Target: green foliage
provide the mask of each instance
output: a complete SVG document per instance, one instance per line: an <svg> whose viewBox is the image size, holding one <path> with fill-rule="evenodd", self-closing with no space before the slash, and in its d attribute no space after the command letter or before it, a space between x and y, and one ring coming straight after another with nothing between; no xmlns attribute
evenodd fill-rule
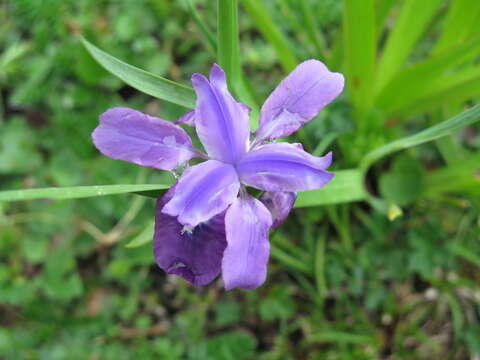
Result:
<svg viewBox="0 0 480 360"><path fill-rule="evenodd" d="M136 1L11 0L0 6L0 327L0 358L13 359L260 359L469 359L479 355L479 287L480 247L479 108L473 106L480 96L478 59L480 6L473 0L428 1L284 0L241 0L238 14L233 0L217 3L204 0L171 2L166 0ZM223 292L220 280L204 288L195 288L160 271L154 263L151 246L155 199L175 180L165 174L100 156L89 139L100 113L113 106L129 106L172 121L195 104L194 93L187 85L192 72L207 72L212 62L219 61L235 79L231 90L254 109L253 127L258 114L257 108L282 77L300 61L312 57L323 59L332 69L346 73L347 91L293 138L318 156L333 150L335 178L326 188L301 193L289 219L271 234L271 258L267 283L256 291ZM391 203L402 207L404 214L391 221L383 214ZM99 191L120 196L97 197ZM84 200L50 201L80 197ZM88 38L84 48L78 38Z"/></svg>

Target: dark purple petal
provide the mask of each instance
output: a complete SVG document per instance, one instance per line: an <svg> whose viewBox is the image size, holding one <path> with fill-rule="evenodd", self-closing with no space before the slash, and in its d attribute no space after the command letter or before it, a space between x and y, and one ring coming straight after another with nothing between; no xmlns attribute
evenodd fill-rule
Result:
<svg viewBox="0 0 480 360"><path fill-rule="evenodd" d="M214 159L229 163L234 163L242 156L246 153L249 139L249 128L248 107L235 101L227 89L225 74L221 68L216 64L211 68L210 81L204 76L200 74L194 74L192 77L192 83L197 95L197 101L195 111L195 125L197 133L205 149L210 157Z"/></svg>
<svg viewBox="0 0 480 360"><path fill-rule="evenodd" d="M222 262L222 275L226 291L235 288L253 289L261 285L266 279L269 250L268 231L272 224L272 220L271 215L267 208L258 200L250 196L243 198L238 198L229 208L226 213L225 220L225 224L227 243Z"/></svg>
<svg viewBox="0 0 480 360"><path fill-rule="evenodd" d="M323 186L333 178L334 174L324 170L331 164L332 156L330 153L323 157L316 157L304 151L296 145L287 143L275 143L261 146L251 151L244 156L237 166L238 171L241 183L266 191L279 192L291 192L304 191L319 188Z"/></svg>
<svg viewBox="0 0 480 360"><path fill-rule="evenodd" d="M154 256L159 267L169 274L179 275L196 286L202 286L208 284L218 276L221 270L221 263L224 250L226 246L225 225L224 220L225 213L217 215L208 221L196 227L190 232L184 231L183 225L178 222L176 218L162 213L161 210L166 202L170 199L173 194L173 188L162 198L157 201L157 205L154 238Z"/></svg>
<svg viewBox="0 0 480 360"><path fill-rule="evenodd" d="M206 221L225 210L236 198L239 190L239 183L237 174L233 166L214 160L210 160L203 163L188 168L180 178L175 189L174 195L170 201L166 204L162 211L166 214L173 216L178 216L178 221L183 224L194 227L201 223Z"/></svg>
<svg viewBox="0 0 480 360"><path fill-rule="evenodd" d="M294 204L297 197L296 192L264 192L259 199L268 209L271 213L274 221L273 220L272 230L276 228L286 219L290 212Z"/></svg>
<svg viewBox="0 0 480 360"><path fill-rule="evenodd" d="M330 72L327 67L321 62L317 60L307 60L296 67L277 87L270 95L262 107L260 117L260 125L256 137L256 144L264 140L277 138L287 136L294 132L307 122L317 115L319 111L339 95L343 89L344 83L343 74Z"/></svg>
<svg viewBox="0 0 480 360"><path fill-rule="evenodd" d="M189 126L195 126L195 111L193 110L191 111L186 113L176 120L174 123L178 125L179 124L185 124Z"/></svg>
<svg viewBox="0 0 480 360"><path fill-rule="evenodd" d="M195 156L200 156L200 152L193 147L190 137L183 129L167 121L128 108L116 107L108 110L100 116L100 123L92 134L93 142L100 152L109 157L163 170L172 170Z"/></svg>

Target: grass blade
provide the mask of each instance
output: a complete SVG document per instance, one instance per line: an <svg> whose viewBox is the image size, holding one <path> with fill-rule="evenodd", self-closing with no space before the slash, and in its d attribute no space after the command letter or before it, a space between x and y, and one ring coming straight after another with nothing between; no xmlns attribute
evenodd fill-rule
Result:
<svg viewBox="0 0 480 360"><path fill-rule="evenodd" d="M375 102L379 108L384 109L387 113L406 106L413 101L417 100L425 91L434 91L439 88L430 84L440 82L445 86L445 81L439 79L447 73L452 68L467 61L478 54L480 50L480 35L473 39L457 46L456 47L434 57L418 63L406 69L393 78L387 86L377 96Z"/></svg>
<svg viewBox="0 0 480 360"><path fill-rule="evenodd" d="M350 202L364 200L366 195L363 183L363 178L361 172L357 169L351 169L347 170L343 170L335 171L335 177L324 188L302 192L298 194L297 200L295 204L295 208L303 207Z"/></svg>
<svg viewBox="0 0 480 360"><path fill-rule="evenodd" d="M217 45L216 40L214 36L207 26L202 20L197 10L193 4L192 5L191 0L186 0L187 5L190 12L194 21L200 30L211 47L216 53L217 49Z"/></svg>
<svg viewBox="0 0 480 360"><path fill-rule="evenodd" d="M480 1L476 0L457 0L452 1L447 14L445 23L442 34L436 43L432 53L437 54L443 52L464 41L471 35L473 31L478 32L478 23L480 19Z"/></svg>
<svg viewBox="0 0 480 360"><path fill-rule="evenodd" d="M66 187L46 188L18 190L0 191L0 201L15 201L39 199L51 199L55 200L84 198L129 193L138 193L168 189L172 185L160 184L142 184L138 185L106 185L84 186Z"/></svg>
<svg viewBox="0 0 480 360"><path fill-rule="evenodd" d="M302 15L305 23L304 22L305 29L310 40L313 44L317 53L317 57L320 59L326 59L326 44L325 39L318 26L316 26L312 10L306 0L299 0L299 4Z"/></svg>
<svg viewBox="0 0 480 360"><path fill-rule="evenodd" d="M377 89L383 88L396 74L405 63L413 48L428 25L443 0L430 0L426 1L410 0L405 0L392 31L388 38L383 54L379 62L377 81Z"/></svg>
<svg viewBox="0 0 480 360"><path fill-rule="evenodd" d="M480 104L460 114L443 122L426 129L418 133L408 137L391 142L372 151L365 156L362 160L360 166L364 172L374 163L383 157L391 153L411 147L437 139L450 134L462 128L472 124L480 120Z"/></svg>
<svg viewBox="0 0 480 360"><path fill-rule="evenodd" d="M263 3L263 0L242 0L242 4L248 13L252 18L258 29L263 36L275 49L280 62L285 72L289 72L297 65L298 60L293 50L293 48L286 37L281 30L274 22L268 10Z"/></svg>
<svg viewBox="0 0 480 360"><path fill-rule="evenodd" d="M194 108L196 98L193 89L189 87L172 81L148 72L128 64L116 58L101 50L83 38L81 40L86 49L94 58L94 59L108 71L122 80L129 85L144 93L163 100L189 108Z"/></svg>
<svg viewBox="0 0 480 360"><path fill-rule="evenodd" d="M345 56L345 67L347 81L353 104L357 111L357 116L362 116L370 106L373 100L373 93L375 69L376 45L375 0L344 0L343 32L343 36Z"/></svg>
<svg viewBox="0 0 480 360"><path fill-rule="evenodd" d="M405 102L400 98L388 107L386 111L388 116L393 117L400 116L407 117L433 109L446 103L462 102L470 99L480 94L480 66L473 66L463 70L440 77L436 78L435 80L425 84L416 90L416 97L409 102Z"/></svg>
<svg viewBox="0 0 480 360"><path fill-rule="evenodd" d="M217 54L219 64L226 73L230 86L238 82L240 78L239 44L238 25L238 7L237 0L218 0L218 13L217 17L218 21L218 38L217 42L218 50Z"/></svg>

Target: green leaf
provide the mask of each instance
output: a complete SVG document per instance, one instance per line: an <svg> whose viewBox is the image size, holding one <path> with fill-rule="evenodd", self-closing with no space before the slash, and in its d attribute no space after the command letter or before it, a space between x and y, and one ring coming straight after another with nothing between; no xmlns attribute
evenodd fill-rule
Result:
<svg viewBox="0 0 480 360"><path fill-rule="evenodd" d="M447 103L463 102L480 95L480 66L474 66L437 78L433 81L426 83L411 92L417 95L410 101L405 103L399 95L397 101L393 102L387 110L388 116L393 117L401 116L404 117L412 116L419 113L436 108Z"/></svg>
<svg viewBox="0 0 480 360"><path fill-rule="evenodd" d="M419 198L424 188L424 172L421 163L414 158L406 156L400 156L395 159L392 165L392 169L388 172L381 175L379 182L380 194L389 202L400 206L404 206L413 202Z"/></svg>
<svg viewBox="0 0 480 360"><path fill-rule="evenodd" d="M344 170L334 171L335 177L324 187L320 189L312 190L299 193L295 206L296 208L303 207L350 202L363 200L366 198L366 194L363 183L363 178L361 172L357 169L350 169L348 170Z"/></svg>
<svg viewBox="0 0 480 360"><path fill-rule="evenodd" d="M219 64L226 73L230 85L234 84L239 80L240 76L239 45L238 24L238 7L237 0L218 0L218 13L217 17L218 23L218 38L217 42L218 46L218 60Z"/></svg>
<svg viewBox="0 0 480 360"><path fill-rule="evenodd" d="M439 195L450 192L453 193L460 193L464 194L467 189L475 189L480 195L480 178L479 174L480 168L480 153L477 153L459 161L452 163L445 167L429 172L426 178L425 197L433 198Z"/></svg>
<svg viewBox="0 0 480 360"><path fill-rule="evenodd" d="M318 59L326 59L326 44L324 36L320 30L318 25L315 23L314 14L307 0L299 0L298 2L304 21L304 26L308 36L315 47Z"/></svg>
<svg viewBox="0 0 480 360"><path fill-rule="evenodd" d="M360 116L368 109L373 99L373 93L375 69L376 47L375 0L344 0L343 25L343 36L345 55L345 67L347 82L351 95L352 101Z"/></svg>
<svg viewBox="0 0 480 360"><path fill-rule="evenodd" d="M480 104L452 118L424 130L418 133L408 137L394 141L388 144L382 146L368 153L361 161L360 168L365 172L374 163L388 154L424 143L437 139L450 134L462 128L472 124L480 120Z"/></svg>
<svg viewBox="0 0 480 360"><path fill-rule="evenodd" d="M183 106L190 109L195 107L195 94L193 89L189 87L172 81L148 72L128 64L116 58L101 50L83 38L81 40L86 49L95 59L102 66L108 71L136 89L154 97L176 104Z"/></svg>
<svg viewBox="0 0 480 360"><path fill-rule="evenodd" d="M377 106L391 113L403 108L409 108L411 103L416 101L421 97L429 96L428 93L436 93L456 83L461 76L457 76L453 73L445 78L443 77L449 70L473 57L477 56L480 50L480 35L472 39L434 57L418 63L404 70L394 77L384 89L377 95L376 102Z"/></svg>
<svg viewBox="0 0 480 360"><path fill-rule="evenodd" d="M258 29L265 38L275 49L280 62L285 72L289 72L297 65L298 61L292 46L280 28L274 22L269 11L265 6L263 2L265 0L242 0L242 4L248 13L252 18Z"/></svg>
<svg viewBox="0 0 480 360"><path fill-rule="evenodd" d="M384 87L401 68L405 63L413 48L432 19L443 0L430 0L426 1L410 0L405 0L392 31L389 36L386 43L385 48L378 64L377 88L380 89Z"/></svg>
<svg viewBox="0 0 480 360"><path fill-rule="evenodd" d="M451 47L464 41L470 36L473 31L478 32L478 20L480 16L480 1L476 0L456 0L450 2L450 6L446 18L442 33L440 37L436 43L432 53L437 54L451 49Z"/></svg>
<svg viewBox="0 0 480 360"><path fill-rule="evenodd" d="M186 2L193 19L200 30L206 39L207 41L214 51L217 51L217 44L215 38L209 29L207 25L202 20L197 10L190 0L186 0Z"/></svg>
<svg viewBox="0 0 480 360"><path fill-rule="evenodd" d="M377 33L377 37L379 37L383 34L382 30L384 26L387 19L392 11L393 8L398 4L398 0L377 0L376 15Z"/></svg>
<svg viewBox="0 0 480 360"><path fill-rule="evenodd" d="M0 191L0 201L14 201L38 199L52 199L56 200L65 199L73 199L120 194L129 193L139 193L157 190L163 190L167 189L172 185L160 184L143 184L139 185L106 185L84 186L68 187L46 188L18 190Z"/></svg>

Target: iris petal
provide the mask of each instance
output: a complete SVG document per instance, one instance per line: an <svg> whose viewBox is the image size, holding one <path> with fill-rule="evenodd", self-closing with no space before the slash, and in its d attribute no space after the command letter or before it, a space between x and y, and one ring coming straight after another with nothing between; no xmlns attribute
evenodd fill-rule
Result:
<svg viewBox="0 0 480 360"><path fill-rule="evenodd" d="M161 210L166 202L170 200L175 188L171 188L163 197L157 201L157 206L154 237L154 256L159 267L169 274L173 274L178 275L195 285L200 286L208 284L218 276L221 270L221 263L226 243L224 218L225 212L215 216L208 221L194 228L191 232L183 230L183 226L175 217L164 214Z"/></svg>
<svg viewBox="0 0 480 360"><path fill-rule="evenodd" d="M235 199L238 193L240 184L239 183L237 174L233 166L214 160L210 160L203 163L188 168L180 178L176 187L174 195L166 204L163 209L163 213L173 216L178 216L178 221L183 224L194 227L200 223L206 221L225 210Z"/></svg>
<svg viewBox="0 0 480 360"><path fill-rule="evenodd" d="M267 99L262 107L260 117L260 125L257 133L256 142L259 143L264 140L277 138L287 136L299 129L302 125L310 120L317 115L319 111L339 95L343 89L344 83L343 75L332 72L321 62L317 60L307 60L296 67L276 88Z"/></svg>
<svg viewBox="0 0 480 360"><path fill-rule="evenodd" d="M275 143L261 146L251 151L243 157L237 166L237 169L242 183L262 190L276 192L291 192L304 191L319 188L323 186L333 178L334 174L324 170L331 164L332 157L330 153L323 157L316 157L304 151L299 147L293 144L285 143Z"/></svg>
<svg viewBox="0 0 480 360"><path fill-rule="evenodd" d="M264 192L259 199L268 209L271 213L274 221L273 222L272 229L276 228L283 223L289 214L294 204L297 197L296 192Z"/></svg>
<svg viewBox="0 0 480 360"><path fill-rule="evenodd" d="M210 77L210 81L204 76L200 74L194 74L192 77L192 83L197 95L197 101L195 111L195 125L197 133L202 143L210 158L233 164L246 153L249 139L249 130L248 108L244 105L236 102L228 91L225 74L218 65L214 65L211 70Z"/></svg>
<svg viewBox="0 0 480 360"><path fill-rule="evenodd" d="M103 154L114 159L123 160L145 166L166 170L172 170L195 156L201 156L199 151L194 148L188 134L181 128L167 121L128 108L116 107L108 110L100 116L100 123L92 134L94 144Z"/></svg>
<svg viewBox="0 0 480 360"><path fill-rule="evenodd" d="M268 232L272 222L271 214L265 206L258 200L250 196L243 198L238 198L228 209L225 216L225 223L227 243L222 262L222 275L226 291L235 288L253 289L261 285L266 279L269 250Z"/></svg>

